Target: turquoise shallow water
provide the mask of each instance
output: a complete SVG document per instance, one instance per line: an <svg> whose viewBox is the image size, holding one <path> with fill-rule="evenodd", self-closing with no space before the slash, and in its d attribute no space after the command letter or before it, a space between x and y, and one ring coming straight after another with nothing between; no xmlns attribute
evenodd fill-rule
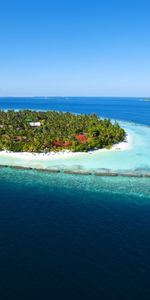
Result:
<svg viewBox="0 0 150 300"><path fill-rule="evenodd" d="M51 173L44 173L37 170L30 171L26 170L17 170L6 168L1 168L0 173L1 182L19 185L23 184L22 185L26 187L30 187L37 188L37 186L42 189L46 190L46 188L53 191L60 187L67 191L75 190L81 192L90 192L99 193L104 192L109 193L110 191L114 194L125 194L128 196L144 197L150 200L150 178L143 178L117 177L119 178L113 177L106 177L86 176L65 174L59 173L55 174Z"/></svg>

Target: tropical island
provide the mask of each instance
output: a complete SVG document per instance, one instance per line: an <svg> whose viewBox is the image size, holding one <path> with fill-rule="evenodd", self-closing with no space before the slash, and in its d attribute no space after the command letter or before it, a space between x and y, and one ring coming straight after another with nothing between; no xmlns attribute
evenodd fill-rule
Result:
<svg viewBox="0 0 150 300"><path fill-rule="evenodd" d="M68 112L44 111L31 111L31 110L15 111L11 110L7 111L0 110L0 151L8 150L14 152L28 152L45 153L53 151L58 152L64 150L69 150L73 152L86 152L92 150L105 148L109 149L114 145L125 140L126 134L123 128L121 128L117 122L113 123L108 119L101 119L95 114L80 114L76 115Z"/></svg>

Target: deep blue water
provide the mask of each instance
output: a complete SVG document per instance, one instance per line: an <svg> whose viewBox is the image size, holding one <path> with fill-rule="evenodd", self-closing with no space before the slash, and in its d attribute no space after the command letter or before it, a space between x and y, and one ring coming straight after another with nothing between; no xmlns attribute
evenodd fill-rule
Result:
<svg viewBox="0 0 150 300"><path fill-rule="evenodd" d="M0 299L22 300L27 299L57 299L128 300L150 300L149 279L150 275L150 180L142 178L103 178L91 176L84 176L56 174L51 174L35 171L23 171L0 168ZM0 106L4 109L18 109L22 108L41 109L52 109L77 112L96 112L104 116L119 119L129 120L150 126L150 102L143 102L136 99L89 99L80 99L9 99L0 100Z"/></svg>
<svg viewBox="0 0 150 300"><path fill-rule="evenodd" d="M150 101L142 101L145 99L139 98L118 98L88 97L90 98L84 97L76 97L54 98L48 97L50 98L0 98L0 109L22 109L45 110L50 110L65 111L77 113L96 113L101 116L135 122L136 123L140 123L146 125L150 125Z"/></svg>

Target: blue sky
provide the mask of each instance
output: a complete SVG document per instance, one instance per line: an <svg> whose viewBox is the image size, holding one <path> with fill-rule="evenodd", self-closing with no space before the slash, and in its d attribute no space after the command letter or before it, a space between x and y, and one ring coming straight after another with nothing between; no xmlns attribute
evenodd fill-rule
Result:
<svg viewBox="0 0 150 300"><path fill-rule="evenodd" d="M150 96L150 0L85 0L69 0L38 0L21 0L4 0L0 2L0 96L23 96L46 95L79 96Z"/></svg>

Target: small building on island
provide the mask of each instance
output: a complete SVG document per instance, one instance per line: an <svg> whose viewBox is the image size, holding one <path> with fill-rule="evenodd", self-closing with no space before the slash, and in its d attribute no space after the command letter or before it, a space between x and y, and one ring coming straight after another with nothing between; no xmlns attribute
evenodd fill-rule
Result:
<svg viewBox="0 0 150 300"><path fill-rule="evenodd" d="M40 127L41 125L41 123L39 122L29 122L29 125L32 127Z"/></svg>

